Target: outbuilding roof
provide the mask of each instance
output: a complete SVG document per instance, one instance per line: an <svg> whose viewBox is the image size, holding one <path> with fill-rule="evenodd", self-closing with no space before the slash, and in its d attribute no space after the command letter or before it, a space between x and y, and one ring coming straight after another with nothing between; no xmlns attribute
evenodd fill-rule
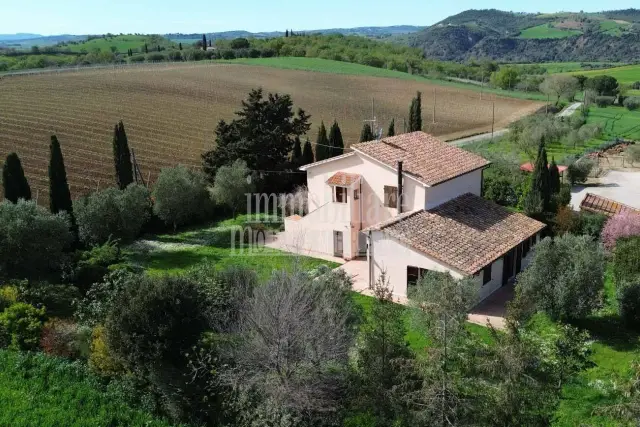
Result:
<svg viewBox="0 0 640 427"><path fill-rule="evenodd" d="M545 224L530 218L520 213L514 213L501 206L473 194L467 193L429 210L421 210L407 213L367 229L381 231L409 246L464 273L473 275L505 254L522 242L545 228Z"/></svg>
<svg viewBox="0 0 640 427"><path fill-rule="evenodd" d="M344 186L348 187L357 182L361 179L361 175L357 174L342 172L340 171L331 176L326 182L327 184L337 186Z"/></svg>
<svg viewBox="0 0 640 427"><path fill-rule="evenodd" d="M419 181L429 186L433 186L481 168L488 166L490 162L479 156L448 144L439 140L433 136L422 132L412 132L379 140L355 144L350 147L355 151L361 153L393 168L397 167L398 161L403 161L403 171L407 174L414 177Z"/></svg>
<svg viewBox="0 0 640 427"><path fill-rule="evenodd" d="M609 216L613 216L622 213L631 213L640 214L640 210L613 200L591 193L587 193L580 205L580 209L585 211L602 214Z"/></svg>

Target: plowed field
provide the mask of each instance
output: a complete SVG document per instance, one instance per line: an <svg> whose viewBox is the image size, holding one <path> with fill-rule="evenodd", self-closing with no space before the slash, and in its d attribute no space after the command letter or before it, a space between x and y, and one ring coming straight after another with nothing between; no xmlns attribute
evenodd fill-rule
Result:
<svg viewBox="0 0 640 427"><path fill-rule="evenodd" d="M347 144L357 142L363 122L371 117L372 99L375 99L375 115L385 131L391 118L396 118L396 131L401 132L411 99L417 90L423 91L424 130L446 139L491 130L492 103L495 102L496 129L521 116L533 112L541 104L530 101L484 95L482 101L478 92L408 80L291 70L232 64L161 64L142 67L83 71L0 78L0 159L4 159L9 152L16 151L22 160L34 194L38 194L40 204L47 201L48 146L51 134L56 134L61 143L74 198L95 189L114 185L111 141L113 127L119 119L124 121L130 145L134 150L144 176L155 180L161 168L181 163L199 169L201 153L213 147L215 126L220 119L231 119L251 88L263 87L265 91L291 94L296 107L304 108L312 117L313 127L309 135L314 141L321 119L327 124L337 118ZM436 102L436 121L433 125L434 87Z"/></svg>

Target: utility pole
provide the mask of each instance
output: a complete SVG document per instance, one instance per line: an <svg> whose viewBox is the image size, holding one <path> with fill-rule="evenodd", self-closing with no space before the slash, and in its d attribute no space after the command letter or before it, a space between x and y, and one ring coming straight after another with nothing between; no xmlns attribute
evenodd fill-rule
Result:
<svg viewBox="0 0 640 427"><path fill-rule="evenodd" d="M371 129L374 135L378 135L377 124L377 120L375 114L375 100L372 96L372 118L368 120L364 120L365 123L370 123L371 125Z"/></svg>

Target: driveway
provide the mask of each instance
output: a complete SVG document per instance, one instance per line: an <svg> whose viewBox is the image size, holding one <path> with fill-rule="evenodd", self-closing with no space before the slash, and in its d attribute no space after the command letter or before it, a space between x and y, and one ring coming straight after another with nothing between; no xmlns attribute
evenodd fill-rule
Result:
<svg viewBox="0 0 640 427"><path fill-rule="evenodd" d="M575 210L579 210L580 204L586 195L586 193L591 193L614 200L632 207L640 209L640 172L609 171L606 175L598 179L596 184L584 186L575 186L572 192L571 206Z"/></svg>

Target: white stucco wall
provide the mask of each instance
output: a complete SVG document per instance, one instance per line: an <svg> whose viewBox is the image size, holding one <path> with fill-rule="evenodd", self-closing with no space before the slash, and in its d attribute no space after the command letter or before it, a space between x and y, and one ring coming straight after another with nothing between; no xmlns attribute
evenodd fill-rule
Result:
<svg viewBox="0 0 640 427"><path fill-rule="evenodd" d="M362 229L397 215L397 208L389 208L384 206L384 185L397 187L397 174L395 170L356 152L354 155L309 168L307 172L307 183L309 190L309 210L312 211L327 202L332 200L331 189L325 182L334 174L339 171L362 175L361 192L362 214ZM409 211L423 208L425 204L425 186L413 179L405 176L403 180L404 195L403 206L403 211Z"/></svg>
<svg viewBox="0 0 640 427"><path fill-rule="evenodd" d="M447 201L457 197L463 194L470 193L481 196L482 186L482 170L477 170L458 177L435 186L427 188L426 197L425 209L431 209Z"/></svg>

